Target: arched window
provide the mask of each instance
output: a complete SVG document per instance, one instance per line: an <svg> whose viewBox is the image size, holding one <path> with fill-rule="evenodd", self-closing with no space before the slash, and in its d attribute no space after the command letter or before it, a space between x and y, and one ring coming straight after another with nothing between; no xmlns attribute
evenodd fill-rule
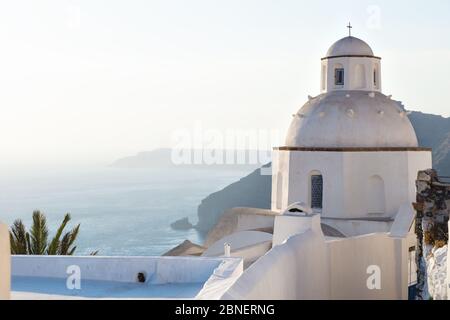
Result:
<svg viewBox="0 0 450 320"><path fill-rule="evenodd" d="M373 71L373 84L375 88L376 89L380 89L380 78L379 64L375 64Z"/></svg>
<svg viewBox="0 0 450 320"><path fill-rule="evenodd" d="M345 78L344 67L340 64L336 64L334 68L334 71L335 85L339 86L344 85Z"/></svg>
<svg viewBox="0 0 450 320"><path fill-rule="evenodd" d="M344 85L344 69L342 68L339 68L335 69L335 85Z"/></svg>
<svg viewBox="0 0 450 320"><path fill-rule="evenodd" d="M323 205L323 178L321 174L319 173L313 173L312 175L311 173L310 184L310 198L311 208L314 209L322 209Z"/></svg>
<svg viewBox="0 0 450 320"><path fill-rule="evenodd" d="M368 213L371 214L380 214L380 215L385 213L385 188L383 179L379 175L375 175L370 177L368 183L368 191L367 195Z"/></svg>

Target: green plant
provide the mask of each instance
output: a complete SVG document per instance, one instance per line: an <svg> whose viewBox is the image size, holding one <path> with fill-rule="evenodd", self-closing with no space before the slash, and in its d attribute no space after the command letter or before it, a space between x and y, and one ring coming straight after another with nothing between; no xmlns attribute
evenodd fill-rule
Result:
<svg viewBox="0 0 450 320"><path fill-rule="evenodd" d="M48 241L49 234L45 215L39 211L33 211L33 223L29 232L27 231L23 222L19 219L14 222L10 229L10 233L11 253L19 255L73 255L77 247L74 245L80 229L80 224L79 224L69 231L64 233L64 230L71 219L70 214L66 214L61 224L58 228L56 233L52 239ZM95 251L90 255L95 255L99 252Z"/></svg>

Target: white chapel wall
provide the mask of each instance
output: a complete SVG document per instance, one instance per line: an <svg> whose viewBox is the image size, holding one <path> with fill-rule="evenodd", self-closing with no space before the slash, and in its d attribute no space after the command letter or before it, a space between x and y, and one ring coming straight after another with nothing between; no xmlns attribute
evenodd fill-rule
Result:
<svg viewBox="0 0 450 320"><path fill-rule="evenodd" d="M322 68L326 67L326 72L322 72L321 81L322 81L321 92L327 92L335 90L348 90L381 91L381 66L379 59L370 57L339 57L328 59L322 61ZM344 68L344 85L335 85L335 70L339 68ZM376 81L374 81L374 71L376 71Z"/></svg>
<svg viewBox="0 0 450 320"><path fill-rule="evenodd" d="M271 207L272 211L280 212L289 205L288 200L288 196L287 192L289 185L289 165L290 161L288 152L274 151L272 154L272 186Z"/></svg>
<svg viewBox="0 0 450 320"><path fill-rule="evenodd" d="M320 172L323 179L322 215L327 215L333 212L342 212L344 208L342 207L343 190L342 185L343 181L342 170L342 153L332 152L299 152L293 151L289 153L290 159L290 165L287 171L289 174L289 186L286 193L288 194L288 203L284 209L289 205L296 202L303 202L311 207L311 198L310 185L311 175Z"/></svg>
<svg viewBox="0 0 450 320"><path fill-rule="evenodd" d="M322 217L330 218L394 217L402 204L409 202L413 202L415 198L415 190L414 183L417 172L431 167L431 153L426 151L378 152L318 152L296 151L275 151L274 156L273 170L274 174L272 184L272 211L283 211L290 203L301 202L311 205L310 180L311 173L320 172L323 177L323 200ZM378 190L371 189L371 179L378 179ZM281 185L278 180L281 173L283 180ZM376 204L377 201L384 201L384 204Z"/></svg>

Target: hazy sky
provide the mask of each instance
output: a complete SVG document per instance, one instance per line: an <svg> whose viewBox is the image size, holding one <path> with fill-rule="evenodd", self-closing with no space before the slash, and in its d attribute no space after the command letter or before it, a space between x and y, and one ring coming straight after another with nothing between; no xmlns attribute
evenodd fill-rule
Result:
<svg viewBox="0 0 450 320"><path fill-rule="evenodd" d="M138 1L60 0L48 1L2 0L0 4L0 167L64 163L110 162L119 157L154 148L173 144L173 131L181 129L191 130L196 125L224 132L231 129L260 129L280 131L283 136L294 112L307 100L307 95L319 94L320 59L332 43L347 34L346 24L351 21L354 26L353 34L370 43L376 55L382 56L383 91L404 102L409 109L449 116L450 34L450 0L410 1L391 1L207 0L147 0Z"/></svg>

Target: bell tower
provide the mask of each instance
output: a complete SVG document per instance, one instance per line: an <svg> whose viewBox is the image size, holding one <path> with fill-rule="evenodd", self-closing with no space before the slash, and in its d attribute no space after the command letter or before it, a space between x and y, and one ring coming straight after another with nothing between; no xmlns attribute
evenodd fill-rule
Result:
<svg viewBox="0 0 450 320"><path fill-rule="evenodd" d="M349 23L349 36L342 39L333 44L327 53L326 57L322 58L321 91L323 93L342 90L353 90L381 92L381 58L374 55L373 51L367 43L362 40L352 36L351 31L352 26Z"/></svg>

